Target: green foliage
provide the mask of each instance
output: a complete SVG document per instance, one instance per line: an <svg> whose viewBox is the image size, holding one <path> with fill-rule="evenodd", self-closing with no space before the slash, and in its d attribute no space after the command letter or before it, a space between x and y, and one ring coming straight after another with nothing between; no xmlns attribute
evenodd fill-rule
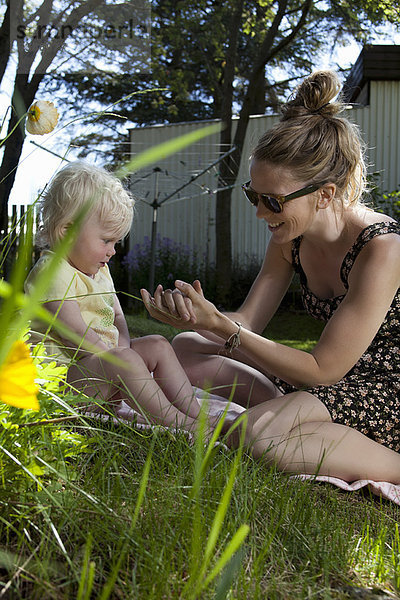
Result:
<svg viewBox="0 0 400 600"><path fill-rule="evenodd" d="M60 428L48 426L47 422L58 417L65 417L66 410L73 418L78 397L70 391L65 382L67 370L65 366L60 366L48 358L42 344L38 344L32 350L33 359L37 369L39 390L38 398L40 406L40 411L24 410L1 404L0 421L0 484L3 489L8 489L12 495L26 491L51 487L51 489L60 487L53 475L55 469L59 472L66 472L65 459L75 459L81 452L87 452L93 441L76 432L64 430ZM69 476L74 476L71 468Z"/></svg>
<svg viewBox="0 0 400 600"><path fill-rule="evenodd" d="M397 191L384 193L376 199L376 206L378 211L388 215L400 221L400 190Z"/></svg>
<svg viewBox="0 0 400 600"><path fill-rule="evenodd" d="M10 500L10 488L0 487L1 518L0 523L0 587L8 586L9 598L42 598L50 600L69 600L73 598L125 598L210 600L217 598L260 600L270 599L348 598L359 590L373 586L395 596L399 589L398 531L395 526L400 516L400 507L356 494L345 494L333 487L292 479L244 455L236 462L237 454L220 446L210 449L190 445L186 436L159 429L152 433L135 430L129 426L82 422L74 426L85 438L94 439L91 450L66 463L66 471L53 476L60 484L56 489L47 484L48 495L41 490L20 493ZM251 530L224 570L207 582L217 565L225 561L225 550L244 524ZM221 503L233 468L237 469L228 502ZM194 566L202 564L206 557L209 561L205 577Z"/></svg>
<svg viewBox="0 0 400 600"><path fill-rule="evenodd" d="M41 382L40 413L7 408L0 414L0 568L0 593L6 590L6 597L60 600L100 598L158 598L198 600L245 598L253 600L322 597L346 597L345 590L373 585L393 592L400 589L399 531L392 524L400 519L400 507L377 503L359 495L343 494L336 489L292 479L245 454L203 442L200 436L194 446L183 432L173 432L160 427L151 432L134 428L128 423L99 422L82 417L51 424L49 419L75 414L76 398L64 384L65 369L45 359L41 346L34 351ZM303 314L278 314L268 333L303 340L317 334ZM151 322L141 317L143 334Z"/></svg>
<svg viewBox="0 0 400 600"><path fill-rule="evenodd" d="M385 191L381 192L380 182L381 176L379 172L374 172L369 178L369 194L373 208L379 212L390 216L399 221L400 219L400 190L390 191L392 192Z"/></svg>
<svg viewBox="0 0 400 600"><path fill-rule="evenodd" d="M222 113L231 60L234 72L231 109L238 114L248 94L249 79L255 66L266 62L256 94L252 93L252 115L272 110L276 111L279 101L285 98L298 79L313 70L316 56L333 52L334 45L344 45L352 38L365 43L376 30L371 24L377 25L396 20L396 9L384 2L361 0L355 3L341 0L331 0L325 3L311 3L303 25L296 29L304 5L294 1L273 3L259 0L243 1L240 28L233 33L232 16L239 5L237 0L224 2L181 0L177 3L170 0L157 0L152 3L152 45L151 74L137 74L131 69L114 70L109 72L66 70L55 72L46 83L47 89L59 92L64 89L64 102L70 102L72 111L76 114L77 106L83 115L94 102L113 108L98 117L103 133L107 124L111 129L106 143L120 158L121 146L115 147L114 129L124 124L125 119L139 125L226 118ZM91 140L93 130L82 139L80 134L73 140L86 154L92 142L99 152L99 139ZM128 65L133 58L126 52L120 56ZM281 82L277 80L277 68L286 73ZM232 54L230 43L237 33L237 43ZM285 17L279 21L281 12Z"/></svg>

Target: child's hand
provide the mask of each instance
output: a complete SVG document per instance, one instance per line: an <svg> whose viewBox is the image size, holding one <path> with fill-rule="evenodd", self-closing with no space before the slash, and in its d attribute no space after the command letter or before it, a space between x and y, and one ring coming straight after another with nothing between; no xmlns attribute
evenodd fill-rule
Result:
<svg viewBox="0 0 400 600"><path fill-rule="evenodd" d="M140 292L144 303L147 310L152 317L162 322L175 327L183 329L191 329L192 327L191 317L186 309L181 309L183 316L180 315L174 306L170 308L168 307L172 305L165 300L165 294L161 286L158 286L153 297L150 294L146 289L141 289ZM171 289L166 291L172 294Z"/></svg>
<svg viewBox="0 0 400 600"><path fill-rule="evenodd" d="M162 286L158 285L154 294L154 299L157 306L161 309L166 309L171 315L186 321L195 322L195 315L193 311L191 300L184 294L176 288L173 290L168 289L164 290Z"/></svg>
<svg viewBox="0 0 400 600"><path fill-rule="evenodd" d="M156 290L153 299L147 290L141 290L141 295L147 309L151 316L165 323L170 324L176 327L187 329L191 328L209 330L210 315L218 312L214 305L206 300L203 293L200 282L197 279L192 285L176 280L176 290L163 290L162 286L158 286Z"/></svg>
<svg viewBox="0 0 400 600"><path fill-rule="evenodd" d="M154 293L154 296L152 300L153 308L156 307L163 313L167 312L171 316L177 319L192 323L196 323L196 317L193 309L192 302L186 295L176 288L173 290L168 289L164 291L162 285L158 285ZM193 287L198 293L203 294L200 282L197 280L193 283ZM151 298L150 293L148 298ZM143 294L142 297L144 299Z"/></svg>

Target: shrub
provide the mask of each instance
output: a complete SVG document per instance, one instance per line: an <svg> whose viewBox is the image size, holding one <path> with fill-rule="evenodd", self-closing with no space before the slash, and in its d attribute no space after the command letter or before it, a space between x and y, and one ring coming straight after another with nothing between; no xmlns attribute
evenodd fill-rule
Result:
<svg viewBox="0 0 400 600"><path fill-rule="evenodd" d="M179 278L192 283L194 279L200 279L206 297L212 301L215 297L216 281L217 275L214 263L205 263L205 256L196 249L175 241L167 237L157 236L156 242L155 265L155 284L161 283L164 288L173 288L175 279ZM137 296L141 287L148 288L151 263L151 239L146 236L142 243L137 243L133 248L121 261L122 270L128 271L129 277L129 292ZM246 296L261 266L261 261L255 256L240 259L236 258L233 263L231 289L229 305L223 309L231 310L238 308Z"/></svg>
<svg viewBox="0 0 400 600"><path fill-rule="evenodd" d="M379 173L373 173L369 178L370 195L372 207L377 211L392 217L398 220L400 219L400 190L381 192L379 187L380 175Z"/></svg>
<svg viewBox="0 0 400 600"><path fill-rule="evenodd" d="M187 245L175 241L167 237L161 237L159 234L156 238L155 265L155 284L161 283L164 288L169 288L174 287L174 281L178 277L186 281L192 282L196 278L201 278L203 272L201 265L201 257L196 249L192 249ZM122 266L127 269L129 276L131 293L138 294L141 287L149 288L149 275L151 267L151 240L147 235L141 243L136 243L130 252L122 259Z"/></svg>

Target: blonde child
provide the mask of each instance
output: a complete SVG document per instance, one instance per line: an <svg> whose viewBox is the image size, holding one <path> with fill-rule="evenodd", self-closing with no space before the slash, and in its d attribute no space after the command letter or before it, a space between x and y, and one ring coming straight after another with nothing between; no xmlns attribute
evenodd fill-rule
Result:
<svg viewBox="0 0 400 600"><path fill-rule="evenodd" d="M58 241L65 235L80 209L90 201L90 208L72 248L60 265L56 275L43 299L45 307L82 339L82 345L75 345L52 330L49 335L46 324L34 323L36 339L43 336L48 353L68 366L67 381L76 389L101 403L108 400L110 407L124 399L129 406L142 414L153 423L193 429L201 408L194 395L192 387L169 342L161 336L151 335L135 339L130 338L126 321L115 291L108 264L115 252L115 245L129 232L133 216L134 200L117 179L105 170L82 162L75 162L69 164L56 174L44 195L41 206L42 225L37 241L45 250L26 279L25 290L29 295L36 277L46 266ZM110 363L106 355L119 360Z"/></svg>

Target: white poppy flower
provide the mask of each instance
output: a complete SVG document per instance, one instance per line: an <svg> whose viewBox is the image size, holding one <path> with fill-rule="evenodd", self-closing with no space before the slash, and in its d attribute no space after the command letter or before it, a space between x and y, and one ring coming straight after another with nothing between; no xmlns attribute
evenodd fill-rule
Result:
<svg viewBox="0 0 400 600"><path fill-rule="evenodd" d="M28 115L26 123L26 130L30 133L36 135L43 135L51 132L55 127L58 121L59 115L57 110L52 102L38 100L32 104L28 111Z"/></svg>

